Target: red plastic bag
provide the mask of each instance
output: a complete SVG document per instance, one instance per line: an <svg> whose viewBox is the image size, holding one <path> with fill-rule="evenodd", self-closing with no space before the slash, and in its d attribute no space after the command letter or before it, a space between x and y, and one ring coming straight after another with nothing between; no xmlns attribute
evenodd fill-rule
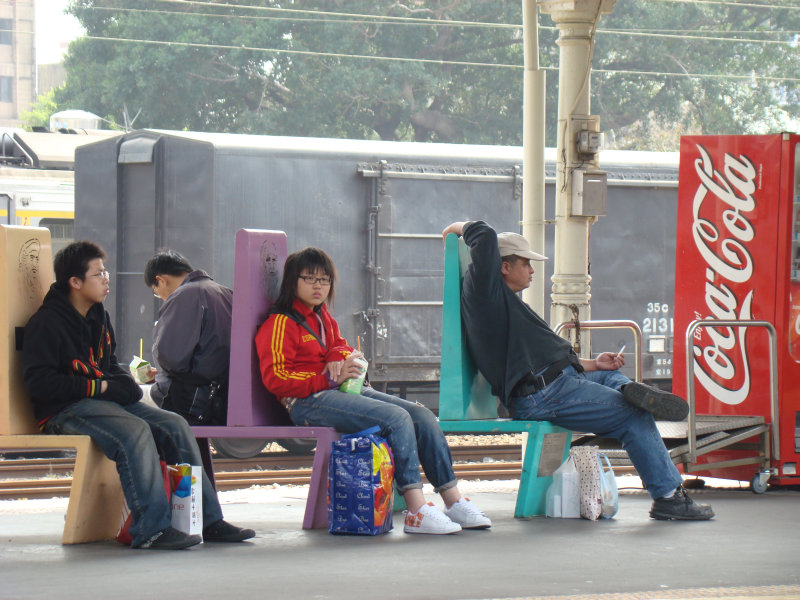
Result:
<svg viewBox="0 0 800 600"><path fill-rule="evenodd" d="M126 501L124 502L122 512L120 529L115 540L123 544L130 545L132 540L129 530L131 525L132 515ZM171 491L171 487L169 475L166 463L160 460L160 464L166 497L169 502Z"/></svg>

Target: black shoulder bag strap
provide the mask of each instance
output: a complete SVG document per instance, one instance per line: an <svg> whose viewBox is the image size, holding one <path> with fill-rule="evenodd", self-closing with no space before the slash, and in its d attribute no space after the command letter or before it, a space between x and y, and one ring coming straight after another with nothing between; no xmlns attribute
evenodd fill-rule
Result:
<svg viewBox="0 0 800 600"><path fill-rule="evenodd" d="M308 324L302 316L295 311L291 311L283 312L279 312L276 314L281 314L289 318L298 324L305 329L316 339L323 349L327 351L327 347L318 334L311 329Z"/></svg>

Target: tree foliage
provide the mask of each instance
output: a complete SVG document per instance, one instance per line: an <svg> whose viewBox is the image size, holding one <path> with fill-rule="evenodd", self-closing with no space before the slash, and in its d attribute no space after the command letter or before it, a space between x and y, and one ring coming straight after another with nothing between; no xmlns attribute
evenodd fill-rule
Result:
<svg viewBox="0 0 800 600"><path fill-rule="evenodd" d="M305 0L300 4L269 0L239 0L229 3L191 3L178 0L74 0L70 8L86 29L87 36L71 43L66 61L67 83L55 96L59 108L81 108L128 124L136 112L135 127L308 136L494 144L520 144L522 127L522 18L520 1L454 0ZM694 74L753 74L772 77L796 77L800 11L643 0L625 0L600 21L593 63L592 106L619 147L674 149L676 132L742 133L779 128L782 120L798 119L798 83L690 77ZM557 117L558 37L549 16L541 16L541 65L548 69L547 143L554 146ZM749 38L773 31L771 39L795 44L761 44L687 39L696 32L719 38L739 30ZM683 74L677 77L635 74L654 71ZM378 15L383 19L331 15L344 12L354 15ZM426 22L393 21L391 17L412 17ZM395 61L360 57L391 57L411 60ZM675 37L632 35L661 32ZM792 0L770 0L789 6ZM461 22L488 24L476 28Z"/></svg>
<svg viewBox="0 0 800 600"><path fill-rule="evenodd" d="M602 116L604 128L616 135L620 147L657 146L666 129L674 132L668 149L677 149L678 133L737 134L782 131L793 119L800 126L800 83L798 79L800 60L800 12L793 0L770 0L767 7L756 7L751 2L739 7L732 3L678 3L652 1L618 2L613 13L601 20L600 29L608 31L597 35L594 64L595 70L624 71L620 73L596 72L593 76L593 111ZM678 74L673 76L631 75L630 71ZM735 40L764 40L760 44ZM715 75L746 77L739 80ZM782 83L778 78L796 78Z"/></svg>
<svg viewBox="0 0 800 600"><path fill-rule="evenodd" d="M36 127L40 127L49 128L51 115L58 112L58 107L55 97L55 90L51 90L45 94L40 95L31 107L31 111L20 113L20 119L24 127L30 130Z"/></svg>

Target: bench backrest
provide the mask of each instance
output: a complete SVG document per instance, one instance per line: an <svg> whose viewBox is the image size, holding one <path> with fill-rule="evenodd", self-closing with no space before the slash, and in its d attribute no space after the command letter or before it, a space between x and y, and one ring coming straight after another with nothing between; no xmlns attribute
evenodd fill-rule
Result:
<svg viewBox="0 0 800 600"><path fill-rule="evenodd" d="M468 351L462 326L460 297L464 275L470 262L469 251L462 239L454 234L449 234L445 241L441 358L439 402L439 419L447 421L454 420L497 419L497 397L491 394L490 386L486 380L477 370Z"/></svg>
<svg viewBox="0 0 800 600"><path fill-rule="evenodd" d="M6 343L0 344L0 435L35 433L39 432L28 395L22 380L21 359L22 330L33 313L37 310L54 279L50 232L46 228L0 225L0 279L3 283L4 293L0 294L0 330L7 333Z"/></svg>
<svg viewBox="0 0 800 600"><path fill-rule="evenodd" d="M259 327L265 320L270 307L277 296L287 254L287 236L283 231L240 229L235 235L235 255L228 407L227 425L236 426L291 425L288 414L274 396L267 391L262 382L254 339Z"/></svg>

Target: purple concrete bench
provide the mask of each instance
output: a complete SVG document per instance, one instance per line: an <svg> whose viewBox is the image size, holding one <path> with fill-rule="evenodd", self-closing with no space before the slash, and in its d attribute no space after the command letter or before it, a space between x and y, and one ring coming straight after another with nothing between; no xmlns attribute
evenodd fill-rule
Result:
<svg viewBox="0 0 800 600"><path fill-rule="evenodd" d="M192 428L204 455L204 466L210 478L214 483L213 466L208 446L208 438L261 438L266 439L315 438L317 443L303 525L304 529L327 527L327 481L331 442L340 437L333 428L294 426L282 405L266 389L262 383L254 340L258 327L265 320L272 298L276 298L287 253L286 233L279 231L242 229L235 234L235 263L227 426L196 426Z"/></svg>

